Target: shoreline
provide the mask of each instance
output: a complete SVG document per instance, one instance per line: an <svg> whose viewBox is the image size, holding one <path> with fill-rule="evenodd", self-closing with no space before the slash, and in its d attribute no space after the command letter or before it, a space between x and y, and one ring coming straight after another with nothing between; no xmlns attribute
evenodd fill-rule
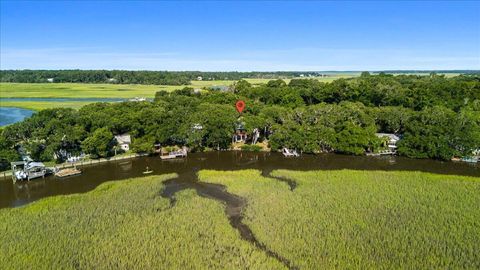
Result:
<svg viewBox="0 0 480 270"><path fill-rule="evenodd" d="M113 161L118 161L122 160L135 159L141 157L150 157L158 156L158 154L146 153L133 153L125 155L109 157L110 158L93 159L71 163L65 162L60 164L56 164L46 167L57 167L58 169L62 169L74 167L74 166L81 167L106 163ZM411 160L423 160L438 161L443 163L452 164L463 164L470 165L474 167L480 167L480 163L472 164L474 163L447 161L442 161L431 159L418 159L395 155L388 155L378 156L368 155L360 156L374 159L381 158L405 158ZM216 152L231 152L254 153L281 153L274 151L243 151L240 149L228 149L230 150L211 151L203 152L201 153ZM9 171L0 172L0 182L12 180L11 178L12 174L11 170L7 170ZM324 154L328 154L344 156L348 156L355 157L354 155L345 155L334 153L322 153ZM299 157L306 156L317 156L320 154L303 154ZM288 157L283 157L286 159L293 159ZM36 181L34 179L30 181Z"/></svg>
<svg viewBox="0 0 480 270"><path fill-rule="evenodd" d="M134 153L136 154L132 154L115 157L115 156L110 158L92 159L84 161L79 161L74 163L66 162L59 164L55 164L53 167L60 169L70 168L75 166L77 167L81 167L89 165L93 165L112 161L124 160L129 159L133 159L139 157L149 156L149 154L144 154ZM0 172L0 181L8 181L7 177L8 178L11 178L12 174L11 170L8 171ZM36 179L34 179L30 181L34 181Z"/></svg>

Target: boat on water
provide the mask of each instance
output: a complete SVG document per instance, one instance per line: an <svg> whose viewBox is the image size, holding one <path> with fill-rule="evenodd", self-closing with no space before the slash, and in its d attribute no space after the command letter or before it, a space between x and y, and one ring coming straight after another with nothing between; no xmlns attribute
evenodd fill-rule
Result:
<svg viewBox="0 0 480 270"><path fill-rule="evenodd" d="M477 163L479 161L479 157L475 156L471 156L469 157L463 157L461 160L464 162L473 163Z"/></svg>
<svg viewBox="0 0 480 270"><path fill-rule="evenodd" d="M12 173L12 177L14 181L23 180L29 180L41 177L44 177L50 172L45 166L42 162L37 162L27 160L29 161L23 161L11 162Z"/></svg>
<svg viewBox="0 0 480 270"><path fill-rule="evenodd" d="M292 150L287 148L283 148L282 150L282 154L286 157L299 157L299 155L296 150Z"/></svg>
<svg viewBox="0 0 480 270"><path fill-rule="evenodd" d="M147 165L145 172L144 170L143 174L149 174L153 173L153 170L150 170L148 166Z"/></svg>

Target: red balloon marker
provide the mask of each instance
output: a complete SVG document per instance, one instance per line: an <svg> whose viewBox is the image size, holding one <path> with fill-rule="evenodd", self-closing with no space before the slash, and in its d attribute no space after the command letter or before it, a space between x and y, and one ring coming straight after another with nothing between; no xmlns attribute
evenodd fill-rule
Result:
<svg viewBox="0 0 480 270"><path fill-rule="evenodd" d="M236 102L236 108L239 113L243 113L241 112L244 110L245 106L245 102L241 100L240 100Z"/></svg>

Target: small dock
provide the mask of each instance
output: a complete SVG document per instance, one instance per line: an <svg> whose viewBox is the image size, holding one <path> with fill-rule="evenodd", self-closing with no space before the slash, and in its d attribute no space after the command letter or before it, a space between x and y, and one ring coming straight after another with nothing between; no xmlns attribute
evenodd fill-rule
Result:
<svg viewBox="0 0 480 270"><path fill-rule="evenodd" d="M381 150L381 151L373 153L366 153L367 156L375 156L392 155L396 155L396 151L388 150Z"/></svg>
<svg viewBox="0 0 480 270"><path fill-rule="evenodd" d="M282 150L282 154L286 157L299 157L299 155L296 150L292 150L287 148L283 148Z"/></svg>
<svg viewBox="0 0 480 270"><path fill-rule="evenodd" d="M165 154L160 155L160 158L163 160L167 160L171 159L182 158L187 156L187 150L184 148L185 149L181 149L177 151L168 152L170 153L163 155Z"/></svg>
<svg viewBox="0 0 480 270"><path fill-rule="evenodd" d="M66 168L68 169L63 169L55 173L55 176L58 177L62 178L65 177L78 175L82 173L79 169L73 168Z"/></svg>

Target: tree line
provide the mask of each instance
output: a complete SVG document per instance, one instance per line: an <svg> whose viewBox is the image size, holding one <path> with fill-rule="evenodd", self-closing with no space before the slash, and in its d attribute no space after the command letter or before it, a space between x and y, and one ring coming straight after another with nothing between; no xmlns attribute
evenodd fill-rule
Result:
<svg viewBox="0 0 480 270"><path fill-rule="evenodd" d="M271 79L278 78L297 77L302 74L307 75L317 75L317 72L309 72L305 73L299 72L211 72L189 71L136 71L114 70L0 70L0 82L25 83L44 83L48 82L59 83L102 83L125 84L141 84L164 85L188 85L193 80L197 80L200 76L202 80L239 80L243 78L262 78Z"/></svg>
<svg viewBox="0 0 480 270"><path fill-rule="evenodd" d="M448 78L440 75L422 76L405 75L395 76L382 74L374 76L364 72L359 78L340 79L328 84L309 79L296 79L286 83L282 80L272 80L260 86L253 86L243 79L230 86L230 91L219 91L209 90L199 93L189 87L171 92L158 91L153 102L96 103L87 105L78 110L62 108L44 110L21 122L5 127L0 135L0 152L4 167L12 160L18 159L18 146L28 151L35 160L47 161L56 158L61 162L65 152L75 154L86 153L94 157L104 157L112 155L115 149L114 135L128 133L134 138L130 149L137 152L152 152L154 144L188 146L194 151L202 151L206 149L229 149L236 126L242 126L250 134L255 128L260 130L260 140L268 142L273 151L283 147L294 148L305 153L331 152L360 155L382 149L382 140L376 136L375 132L394 133L403 137L398 144L398 154L414 158L429 158L447 160L455 156L465 156L480 148L480 77L475 75ZM235 102L241 98L248 105L241 115L235 109Z"/></svg>

